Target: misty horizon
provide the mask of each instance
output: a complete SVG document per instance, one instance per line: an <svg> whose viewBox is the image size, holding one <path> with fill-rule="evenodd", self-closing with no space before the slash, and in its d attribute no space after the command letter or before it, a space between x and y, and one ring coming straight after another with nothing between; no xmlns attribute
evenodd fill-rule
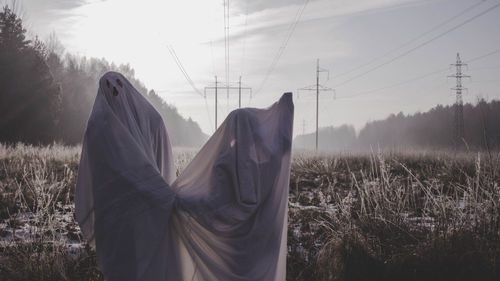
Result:
<svg viewBox="0 0 500 281"><path fill-rule="evenodd" d="M214 94L208 89L206 99L194 90L183 75L168 48L172 49L198 92L214 85L214 75L223 84L228 81L235 87L241 75L243 87L252 87L252 97L243 91L242 106L266 107L284 92L293 91L296 109L294 136L302 132L303 120L309 133L315 130L315 93L296 90L315 84L316 58L320 63L320 67L330 71L320 75L320 84L334 88L336 93L320 92L319 127L339 126L345 124L352 124L358 133L367 122L386 118L391 114L424 112L439 104L448 105L455 103L453 79L446 78L455 71L448 65L455 63L456 52L460 52L463 62L486 55L490 55L471 62L465 72L472 77L462 83L470 90L464 96L464 102L474 103L480 97L490 100L498 97L499 54L489 54L499 50L500 38L497 29L500 11L494 1L422 1L418 0L358 1L354 3L344 3L321 0L311 1L271 1L247 3L243 1L234 1L227 7L216 1L193 1L167 4L151 1L141 3L111 0L103 1L74 1L56 2L27 0L17 1L23 12L30 34L46 38L55 33L66 52L82 56L104 58L117 65L129 63L138 78L149 89L154 89L167 103L177 107L181 115L198 123L204 133L211 134L214 129ZM219 89L218 120L219 124L230 111L238 107L238 90L231 90L228 99L226 89ZM113 14L113 21L109 21L108 11L121 11ZM224 34L225 26L229 27L229 34ZM223 13L228 7L228 17ZM128 18L137 18L133 23ZM198 9L190 9L194 4Z"/></svg>

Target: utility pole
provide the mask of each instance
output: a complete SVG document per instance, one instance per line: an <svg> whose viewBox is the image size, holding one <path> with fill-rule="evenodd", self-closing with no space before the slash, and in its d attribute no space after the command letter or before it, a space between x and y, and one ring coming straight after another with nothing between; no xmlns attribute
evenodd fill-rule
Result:
<svg viewBox="0 0 500 281"><path fill-rule="evenodd" d="M207 89L214 89L215 91L215 126L215 130L217 130L217 124L218 126L217 119L217 113L218 95L218 88L221 88L217 85L219 84L217 80L217 76L213 76L215 77L215 82L214 87L205 87L204 90L204 96L206 99L206 93Z"/></svg>
<svg viewBox="0 0 500 281"><path fill-rule="evenodd" d="M450 88L456 91L455 115L454 118L454 131L455 145L458 147L464 140L464 126L463 109L463 105L462 92L468 90L462 86L462 78L470 78L470 75L464 75L462 71L463 66L467 67L467 64L462 62L458 52L456 58L456 63L450 65L456 68L455 74L447 76L456 79L456 84L455 88Z"/></svg>
<svg viewBox="0 0 500 281"><path fill-rule="evenodd" d="M329 88L319 84L319 78L320 72L327 72L329 78L329 71L326 69L320 68L319 63L319 59L317 59L316 76L316 84L314 85L298 89L298 91L316 91L316 132L315 149L317 152L318 148L318 136L319 110L319 92L322 91L331 91L335 93L335 89Z"/></svg>
<svg viewBox="0 0 500 281"><path fill-rule="evenodd" d="M207 90L215 90L215 130L217 130L218 123L217 122L217 109L218 89L222 88L223 89L225 88L229 96L229 90L233 90L238 89L239 99L239 108L241 108L241 94L242 90L249 90L251 96L252 92L252 88L250 87L242 87L241 84L241 75L237 87L233 86L231 86L228 84L224 85L220 85L221 83L217 81L217 76L215 76L215 85L213 86L209 86L204 88L204 94L206 98L206 94Z"/></svg>
<svg viewBox="0 0 500 281"><path fill-rule="evenodd" d="M239 84L239 89L237 90L239 90L238 94L239 98L239 108L241 108L241 76L239 76L239 81L238 86Z"/></svg>
<svg viewBox="0 0 500 281"><path fill-rule="evenodd" d="M238 87L233 87L227 86L228 89L238 89L238 108L241 108L241 98L242 90L248 90L251 98L252 94L252 88L250 87L242 87L242 80L241 76L239 76Z"/></svg>

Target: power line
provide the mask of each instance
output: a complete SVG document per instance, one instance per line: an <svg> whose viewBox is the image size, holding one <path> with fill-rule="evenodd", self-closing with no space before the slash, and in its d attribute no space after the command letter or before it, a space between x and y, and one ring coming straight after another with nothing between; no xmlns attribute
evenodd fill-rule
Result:
<svg viewBox="0 0 500 281"><path fill-rule="evenodd" d="M481 0L479 2L467 7L459 13L436 25L426 31L404 43L398 47L389 51L382 55L372 59L366 63L357 66L349 70L336 75L338 77L346 75L371 64L409 45L423 37L428 34L433 32L443 26L461 16L466 13L483 4L489 0Z"/></svg>
<svg viewBox="0 0 500 281"><path fill-rule="evenodd" d="M203 95L200 90L196 87L194 83L186 71L177 55L176 55L175 51L172 46L167 46L168 49L175 62L187 81L191 86L195 92L199 94L200 96L204 96Z"/></svg>
<svg viewBox="0 0 500 281"><path fill-rule="evenodd" d="M226 84L230 83L229 82L229 70L230 72L229 65L230 67L229 60L229 0L224 0L224 28L225 48L225 72ZM227 89L227 96L229 99L229 89Z"/></svg>
<svg viewBox="0 0 500 281"><path fill-rule="evenodd" d="M450 68L440 68L442 69L435 70L431 72L421 75L399 82L386 86L370 90L359 92L355 94L342 96L339 96L338 99L347 99L380 91L392 88L406 84L426 78L430 76L444 72L448 70ZM468 63L482 59L500 53L500 49L499 49L480 55L466 61L466 63Z"/></svg>
<svg viewBox="0 0 500 281"><path fill-rule="evenodd" d="M468 82L472 84L472 83L476 84L474 83L493 83L500 82L500 79L490 79L490 80L474 81Z"/></svg>
<svg viewBox="0 0 500 281"><path fill-rule="evenodd" d="M280 58L284 52L290 39L296 28L308 3L309 3L309 0L306 0L302 6L301 6L297 12L293 21L290 25L287 31L287 33L283 41L274 57L268 70L264 78L258 88L255 94L258 94L260 92L267 81L269 77L274 70Z"/></svg>
<svg viewBox="0 0 500 281"><path fill-rule="evenodd" d="M359 92L355 94L336 97L339 99L346 99L368 94L392 88L409 83L423 79L436 74L444 72L448 70L448 68L445 68L438 70L422 75L400 82L399 82L386 86L370 90Z"/></svg>
<svg viewBox="0 0 500 281"><path fill-rule="evenodd" d="M498 3L492 6L485 10L471 17L457 25L435 36L412 48L389 60L376 66L369 69L336 85L335 84L335 88L339 87L348 83L378 69L399 59L428 44L444 36L453 31L474 20L492 11L500 6L500 3Z"/></svg>
<svg viewBox="0 0 500 281"><path fill-rule="evenodd" d="M244 71L245 64L246 48L247 30L248 11L248 1L246 1L245 16L244 28L242 44L243 46L242 51L242 55L240 72L240 76L242 76Z"/></svg>
<svg viewBox="0 0 500 281"><path fill-rule="evenodd" d="M212 122L211 117L209 112L209 108L206 96L204 97L205 107L206 110L209 123L212 124ZM216 127L215 126L214 132L216 131Z"/></svg>
<svg viewBox="0 0 500 281"><path fill-rule="evenodd" d="M210 47L211 57L213 72L213 75L216 75L215 62L213 50L213 42L211 39L210 43Z"/></svg>
<svg viewBox="0 0 500 281"><path fill-rule="evenodd" d="M215 130L217 130L218 123L217 119L218 113L218 104L219 106L218 99L218 89L222 88L231 89L238 89L239 97L239 108L241 108L241 98L242 90L249 90L251 95L252 91L252 88L248 87L242 87L241 80L241 75L239 79L238 85L237 87L233 86L231 86L228 84L219 86L220 82L218 82L217 77L218 76L214 76L215 80L214 86L208 86L204 88L204 95L206 98L206 94L207 90L215 90L215 96L214 100L215 110Z"/></svg>
<svg viewBox="0 0 500 281"><path fill-rule="evenodd" d="M214 41L212 36L211 35L210 44L210 52L212 67L212 71L213 71L212 75L216 76L216 67L214 55L214 46L213 48ZM216 9L214 8L211 12L210 14L213 25L216 29L212 30L212 32L217 32L218 28L218 27L215 23L217 22L218 14L218 9Z"/></svg>
<svg viewBox="0 0 500 281"><path fill-rule="evenodd" d="M467 66L467 64L463 62L460 57L459 53L457 53L456 58L456 63L450 65L456 67L456 72L452 75L447 76L456 78L456 87L451 89L456 91L456 97L455 110L454 123L455 145L460 145L464 139L464 126L463 109L463 105L462 92L468 88L463 87L462 82L462 78L468 78L471 76L463 74L462 69L463 66Z"/></svg>
<svg viewBox="0 0 500 281"><path fill-rule="evenodd" d="M205 107L207 114L209 122L211 123L211 119L206 98L196 86L183 66L180 60L176 54L175 51L172 46L167 46L168 49L179 69L184 76L187 81L191 86L195 92L204 97L205 103Z"/></svg>
<svg viewBox="0 0 500 281"><path fill-rule="evenodd" d="M467 63L473 62L474 61L479 60L484 58L495 54L500 53L500 49L498 49L496 50L491 52L483 55L481 55L472 59L468 60Z"/></svg>
<svg viewBox="0 0 500 281"><path fill-rule="evenodd" d="M328 88L319 84L319 78L320 72L330 72L326 69L320 68L319 63L319 59L317 59L316 76L316 83L315 85L302 88L298 89L297 92L301 90L312 91L316 91L316 135L315 148L316 152L318 149L319 119L319 92L322 91L331 91L335 92L335 90L330 88Z"/></svg>
<svg viewBox="0 0 500 281"><path fill-rule="evenodd" d="M215 76L215 82L214 86L215 92L215 103L214 101L215 107L215 127L214 131L218 130L217 129L217 111L218 101L217 97L218 95L217 91L218 87L217 76ZM205 95L205 101L206 99L206 91L208 87L206 87L204 91L205 91L204 97Z"/></svg>

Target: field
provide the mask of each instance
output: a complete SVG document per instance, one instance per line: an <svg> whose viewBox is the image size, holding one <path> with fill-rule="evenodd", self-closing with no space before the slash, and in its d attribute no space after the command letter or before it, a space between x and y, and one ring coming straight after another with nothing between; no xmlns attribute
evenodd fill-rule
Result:
<svg viewBox="0 0 500 281"><path fill-rule="evenodd" d="M346 153L306 156L307 152L294 152L290 182L287 275L287 280L500 280L500 153L447 152L441 151L378 152L368 153ZM81 235L73 217L73 200L80 148L55 145L43 147L34 147L19 144L15 146L0 145L0 280L104 280L95 263L95 255L81 239ZM194 150L175 149L176 167L184 167L194 155Z"/></svg>

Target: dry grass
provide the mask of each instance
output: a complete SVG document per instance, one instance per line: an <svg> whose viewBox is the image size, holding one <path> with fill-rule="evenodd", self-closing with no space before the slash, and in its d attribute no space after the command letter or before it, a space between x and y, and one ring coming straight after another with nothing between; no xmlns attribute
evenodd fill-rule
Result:
<svg viewBox="0 0 500 281"><path fill-rule="evenodd" d="M385 153L335 155L307 158L301 157L295 158L292 165L291 188L291 201L306 205L324 206L323 210L300 207L292 208L290 218L292 228L300 226L303 234L314 225L318 230L304 239L296 239L289 235L289 244L292 249L289 259L288 276L290 280L497 280L500 276L500 213L499 158L490 154L410 153ZM307 260L298 258L303 251L310 253Z"/></svg>
<svg viewBox="0 0 500 281"><path fill-rule="evenodd" d="M287 276L287 280L500 280L500 155L430 151L422 152L399 152L350 153L310 156L310 152L295 153L291 168ZM73 218L73 200L80 148L57 145L38 147L24 145L8 146L0 145L0 280L104 280L95 263L95 254L81 240L79 229ZM175 163L179 174L197 152L190 149L174 149Z"/></svg>
<svg viewBox="0 0 500 281"><path fill-rule="evenodd" d="M73 202L80 148L57 145L42 147L36 147L20 144L14 146L0 146L0 227L0 280L102 280L101 274L95 265L95 254L87 247L80 243L81 237L79 229L73 218Z"/></svg>

